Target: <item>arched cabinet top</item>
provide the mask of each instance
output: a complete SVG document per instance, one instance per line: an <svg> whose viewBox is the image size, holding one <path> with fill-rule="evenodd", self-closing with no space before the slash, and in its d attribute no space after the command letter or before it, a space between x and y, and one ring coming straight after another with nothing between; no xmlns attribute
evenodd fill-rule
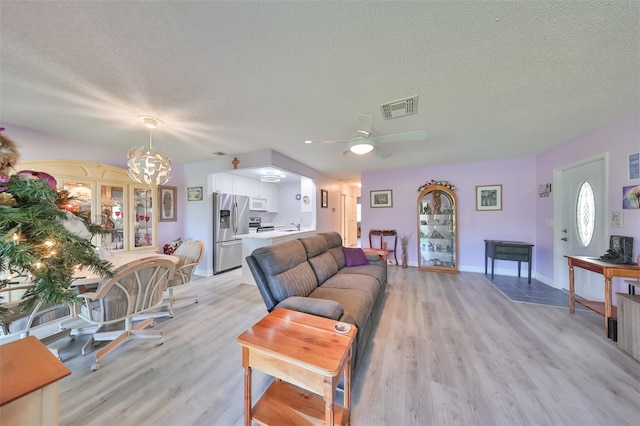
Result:
<svg viewBox="0 0 640 426"><path fill-rule="evenodd" d="M84 179L89 179L93 181L102 181L115 182L123 184L132 184L134 183L128 175L127 170L121 167L96 162L77 160L49 160L33 160L21 162L16 166L16 171L29 170L48 173L54 176L79 178Z"/></svg>

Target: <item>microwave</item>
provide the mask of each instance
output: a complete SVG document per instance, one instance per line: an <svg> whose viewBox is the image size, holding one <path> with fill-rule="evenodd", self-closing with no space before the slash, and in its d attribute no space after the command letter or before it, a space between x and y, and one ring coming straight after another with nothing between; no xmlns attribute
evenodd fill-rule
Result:
<svg viewBox="0 0 640 426"><path fill-rule="evenodd" d="M251 197L250 200L250 210L257 211L267 211L267 199L263 198L255 197Z"/></svg>

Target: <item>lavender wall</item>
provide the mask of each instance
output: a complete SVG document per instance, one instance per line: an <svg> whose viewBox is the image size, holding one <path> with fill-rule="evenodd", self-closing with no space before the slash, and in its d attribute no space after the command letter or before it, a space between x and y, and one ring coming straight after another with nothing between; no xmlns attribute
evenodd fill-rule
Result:
<svg viewBox="0 0 640 426"><path fill-rule="evenodd" d="M552 182L554 168L575 162L608 151L609 162L608 167L608 183L607 218L607 234L634 236L634 256L640 255L640 210L622 210L622 186L640 185L640 180L628 180L628 155L634 152L640 152L640 113L635 111L609 123L601 128L575 138L562 145L539 156L537 160L536 171L538 183ZM545 226L547 218L553 218L553 204L552 197L539 199L537 205L536 237L538 242L536 253L538 257L537 272L553 278L553 228ZM611 211L622 211L624 228L610 228ZM622 279L614 279L614 292L626 292L627 288Z"/></svg>
<svg viewBox="0 0 640 426"><path fill-rule="evenodd" d="M541 198L537 197L537 185L553 181L553 169L605 152L609 154L608 177L609 198L607 216L612 211L624 211L624 228L608 228L608 234L634 236L634 254L640 255L640 210L622 210L622 186L640 185L640 180L628 180L627 160L629 153L640 152L640 114L635 111L534 158L521 158L498 161L423 167L399 170L367 172L362 175L362 246L368 247L367 235L370 229L397 229L399 233L411 235L409 243L409 264L417 267L417 187L429 179L446 180L455 185L458 199L459 269L467 271L484 272L484 239L521 240L535 244L533 268L537 275L552 281L554 264L553 251L553 227L547 224L547 219L553 218L553 197ZM475 185L503 184L503 210L499 212L475 212ZM369 208L369 190L393 189L393 208ZM513 274L518 265L514 262L496 262L498 273ZM626 291L626 287L620 278L614 281L614 291Z"/></svg>
<svg viewBox="0 0 640 426"><path fill-rule="evenodd" d="M11 138L18 146L21 160L60 159L95 161L120 167L126 167L126 153L106 147L90 146L77 141L68 140L20 126L5 124L7 136ZM186 204L186 189L183 176L183 165L178 163L172 163L173 176L168 185L178 187L177 222L158 222L158 248L161 249L164 244L182 235Z"/></svg>
<svg viewBox="0 0 640 426"><path fill-rule="evenodd" d="M417 188L425 182L432 179L448 181L455 186L458 203L459 270L484 272L484 239L518 240L535 244L535 209L537 198L537 190L535 181L535 159L531 158L421 167L408 169L367 172L362 174L362 247L368 247L368 233L370 229L396 229L400 235L410 235L408 250L409 265L417 266L418 257ZM476 211L476 185L502 184L503 206L502 211ZM370 190L393 190L393 208L370 208ZM516 262L496 261L497 272L504 273L517 267Z"/></svg>

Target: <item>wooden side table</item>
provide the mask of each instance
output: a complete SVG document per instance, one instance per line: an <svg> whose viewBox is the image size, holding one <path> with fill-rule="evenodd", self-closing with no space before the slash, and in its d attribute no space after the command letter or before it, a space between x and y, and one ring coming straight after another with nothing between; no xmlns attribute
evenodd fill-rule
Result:
<svg viewBox="0 0 640 426"><path fill-rule="evenodd" d="M369 231L369 244L370 248L374 248L374 237L379 237L379 249L383 249L387 251L387 255L393 253L397 266L398 264L397 256L396 252L397 248L397 243L398 235L396 229L390 230L373 230L373 229ZM389 239L393 239L393 248L385 247L385 243L384 238L389 236Z"/></svg>
<svg viewBox="0 0 640 426"><path fill-rule="evenodd" d="M34 336L30 336L0 346L0 424L13 425L57 425L59 414L59 380L71 374L70 370L58 359Z"/></svg>
<svg viewBox="0 0 640 426"><path fill-rule="evenodd" d="M242 363L245 370L244 385L245 425L250 426L252 420L263 425L306 424L346 425L350 424L352 346L357 330L352 324L349 333L339 334L333 328L337 321L285 309L276 309L238 337L237 341L242 347ZM251 393L253 367L277 378L252 407ZM344 373L344 406L334 403L336 386Z"/></svg>
<svg viewBox="0 0 640 426"><path fill-rule="evenodd" d="M362 248L363 253L368 254L374 254L379 256L380 260L382 260L386 262L389 251L388 250L371 248Z"/></svg>

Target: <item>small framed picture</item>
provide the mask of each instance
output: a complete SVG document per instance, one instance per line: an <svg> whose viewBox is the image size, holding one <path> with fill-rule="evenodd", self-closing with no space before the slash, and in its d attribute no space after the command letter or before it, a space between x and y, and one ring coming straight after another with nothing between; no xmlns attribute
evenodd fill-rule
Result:
<svg viewBox="0 0 640 426"><path fill-rule="evenodd" d="M621 211L612 211L611 214L611 219L610 226L613 227L618 228L622 228L624 227L623 218L623 212Z"/></svg>
<svg viewBox="0 0 640 426"><path fill-rule="evenodd" d="M328 208L328 191L323 189L321 189L321 208Z"/></svg>
<svg viewBox="0 0 640 426"><path fill-rule="evenodd" d="M203 199L203 187L199 186L201 187L188 187L187 190L187 200L190 201L202 201Z"/></svg>
<svg viewBox="0 0 640 426"><path fill-rule="evenodd" d="M637 153L629 154L628 159L628 168L629 180L640 179L640 152L635 152Z"/></svg>
<svg viewBox="0 0 640 426"><path fill-rule="evenodd" d="M165 221L177 221L177 188L172 186L159 186L158 189L159 193L160 207L158 221L162 222Z"/></svg>
<svg viewBox="0 0 640 426"><path fill-rule="evenodd" d="M370 207L374 208L387 207L392 207L392 190L380 190L370 191Z"/></svg>
<svg viewBox="0 0 640 426"><path fill-rule="evenodd" d="M476 211L491 211L502 210L502 185L485 185L483 186L476 186Z"/></svg>

